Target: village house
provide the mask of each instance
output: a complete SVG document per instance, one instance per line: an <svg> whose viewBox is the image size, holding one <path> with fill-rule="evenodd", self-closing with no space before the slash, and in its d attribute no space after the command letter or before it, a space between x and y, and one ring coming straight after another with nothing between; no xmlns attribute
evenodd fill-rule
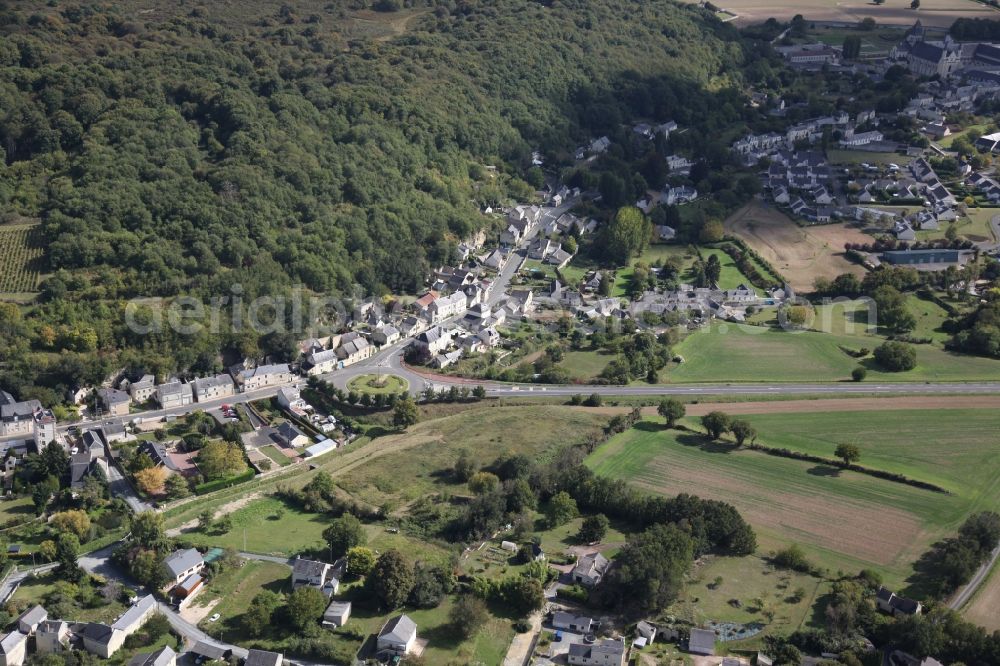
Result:
<svg viewBox="0 0 1000 666"><path fill-rule="evenodd" d="M208 377L198 378L193 381L193 389L195 400L199 403L231 396L234 394L234 386L232 378L227 374L220 374Z"/></svg>
<svg viewBox="0 0 1000 666"><path fill-rule="evenodd" d="M377 327L372 333L371 338L372 342L380 347L382 347L393 344L401 339L400 331L394 326L390 324L385 324Z"/></svg>
<svg viewBox="0 0 1000 666"><path fill-rule="evenodd" d="M82 638L84 649L93 654L108 659L122 647L126 638L140 628L156 611L157 603L152 594L141 598L121 615L116 622L110 626L98 623L88 623L80 633Z"/></svg>
<svg viewBox="0 0 1000 666"><path fill-rule="evenodd" d="M339 367L346 367L367 359L374 355L376 348L363 336L355 331L344 335L341 339L340 345L336 348L335 352L339 363Z"/></svg>
<svg viewBox="0 0 1000 666"><path fill-rule="evenodd" d="M282 666L284 654L255 649L250 649L247 656L244 661L244 666Z"/></svg>
<svg viewBox="0 0 1000 666"><path fill-rule="evenodd" d="M294 379L289 364L270 364L258 366L252 369L245 369L236 373L234 379L241 392L250 392L277 385L289 383Z"/></svg>
<svg viewBox="0 0 1000 666"><path fill-rule="evenodd" d="M600 583L610 566L609 560L599 553L595 553L585 556L580 559L571 572L571 577L574 583L578 583L588 587L594 587Z"/></svg>
<svg viewBox="0 0 1000 666"><path fill-rule="evenodd" d="M404 656L412 651L416 642L417 634L417 626L407 615L403 614L388 620L378 633L376 647L379 655L392 656Z"/></svg>
<svg viewBox="0 0 1000 666"><path fill-rule="evenodd" d="M0 641L0 666L20 666L25 662L28 638L28 635L15 630L4 636Z"/></svg>
<svg viewBox="0 0 1000 666"><path fill-rule="evenodd" d="M435 327L423 332L416 337L413 342L413 346L426 355L434 355L445 350L450 346L452 339L450 331L445 330L439 326Z"/></svg>
<svg viewBox="0 0 1000 666"><path fill-rule="evenodd" d="M338 592L340 582L335 573L334 566L323 562L297 557L293 564L292 579L292 588L309 587L320 590L327 598Z"/></svg>
<svg viewBox="0 0 1000 666"><path fill-rule="evenodd" d="M100 388L97 392L97 396L101 407L109 416L128 416L131 399L128 393L114 388Z"/></svg>
<svg viewBox="0 0 1000 666"><path fill-rule="evenodd" d="M193 548L178 550L173 552L164 559L163 565L166 572L173 584L179 584L191 575L199 572L204 569L205 563L200 552Z"/></svg>
<svg viewBox="0 0 1000 666"><path fill-rule="evenodd" d="M67 622L60 620L45 620L39 624L35 631L36 651L39 654L52 654L60 652L69 648L70 638L70 628Z"/></svg>
<svg viewBox="0 0 1000 666"><path fill-rule="evenodd" d="M336 350L322 350L309 354L306 358L306 371L309 376L314 376L331 372L338 368L339 360Z"/></svg>
<svg viewBox="0 0 1000 666"><path fill-rule="evenodd" d="M176 666L177 659L177 655L169 645L163 647L156 651L151 653L137 653L128 661L127 666Z"/></svg>
<svg viewBox="0 0 1000 666"><path fill-rule="evenodd" d="M282 408L301 416L305 415L308 404L301 396L300 390L296 387L282 387L277 394L277 399L278 403Z"/></svg>
<svg viewBox="0 0 1000 666"><path fill-rule="evenodd" d="M922 611L922 606L920 602L899 596L883 586L876 592L876 604L878 609L893 616L908 615L919 615Z"/></svg>
<svg viewBox="0 0 1000 666"><path fill-rule="evenodd" d="M276 427L275 432L278 439L286 446L290 448L298 448L309 444L311 440L296 427L292 423L285 421Z"/></svg>
<svg viewBox="0 0 1000 666"><path fill-rule="evenodd" d="M604 638L592 643L574 643L569 646L568 663L572 666L625 666L626 647L623 641L619 639Z"/></svg>
<svg viewBox="0 0 1000 666"><path fill-rule="evenodd" d="M128 387L128 391L133 401L137 404L142 404L150 400L156 394L155 377L151 374L144 374L140 379L135 382L131 382Z"/></svg>
<svg viewBox="0 0 1000 666"><path fill-rule="evenodd" d="M432 323L440 321L459 314L463 312L467 309L467 297L463 291L457 291L448 296L442 297L435 300L428 309L429 319Z"/></svg>
<svg viewBox="0 0 1000 666"><path fill-rule="evenodd" d="M31 635L35 633L39 624L48 619L48 614L45 608L40 605L35 605L22 613L17 620L17 627L19 631L27 635Z"/></svg>
<svg viewBox="0 0 1000 666"><path fill-rule="evenodd" d="M163 467L169 473L175 473L180 471L180 469L170 456L165 444L153 441L144 441L139 444L138 449L140 453L144 453L150 457L156 467Z"/></svg>
<svg viewBox="0 0 1000 666"><path fill-rule="evenodd" d="M568 630L584 634L591 633L594 626L594 622L591 618L583 616L577 616L572 613L561 611L555 611L552 617L552 624L553 628L561 630Z"/></svg>
<svg viewBox="0 0 1000 666"><path fill-rule="evenodd" d="M162 409L172 409L189 405L193 403L193 397L190 384L185 384L178 380L174 379L158 386L156 392L156 399Z"/></svg>

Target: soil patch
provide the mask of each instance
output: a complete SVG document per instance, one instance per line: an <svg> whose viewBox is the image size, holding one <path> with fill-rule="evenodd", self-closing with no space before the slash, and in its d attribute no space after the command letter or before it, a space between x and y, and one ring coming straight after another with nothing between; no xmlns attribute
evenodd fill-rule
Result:
<svg viewBox="0 0 1000 666"><path fill-rule="evenodd" d="M725 221L724 225L727 232L740 238L774 266L796 291L805 292L812 291L815 279L821 277L832 279L843 273L864 274L864 269L850 261L843 254L844 244L848 242L861 243L871 242L871 238L859 230L840 224L820 225L801 227L777 209L766 207L757 200L737 211Z"/></svg>

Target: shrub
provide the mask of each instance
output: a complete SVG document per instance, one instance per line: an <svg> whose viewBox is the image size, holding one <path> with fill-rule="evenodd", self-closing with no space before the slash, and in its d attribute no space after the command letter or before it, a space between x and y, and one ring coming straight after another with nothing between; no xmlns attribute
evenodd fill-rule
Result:
<svg viewBox="0 0 1000 666"><path fill-rule="evenodd" d="M874 357L877 363L886 370L892 372L900 372L912 370L916 365L916 353L913 347L907 344L896 341L887 341L874 350Z"/></svg>
<svg viewBox="0 0 1000 666"><path fill-rule="evenodd" d="M867 374L866 368L862 366L858 366L853 370L851 375L853 381L857 382L861 382L866 378Z"/></svg>

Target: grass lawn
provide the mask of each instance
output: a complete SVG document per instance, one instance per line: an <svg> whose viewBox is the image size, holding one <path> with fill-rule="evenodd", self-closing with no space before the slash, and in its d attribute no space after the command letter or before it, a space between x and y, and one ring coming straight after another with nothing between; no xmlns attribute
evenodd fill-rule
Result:
<svg viewBox="0 0 1000 666"><path fill-rule="evenodd" d="M530 277L539 273L543 274L546 279L551 279L556 277L555 265L546 264L539 260L527 259L524 263L520 272Z"/></svg>
<svg viewBox="0 0 1000 666"><path fill-rule="evenodd" d="M562 282L574 288L578 288L580 284L584 279L588 271L587 268L574 265L571 259L571 262L558 271L562 278Z"/></svg>
<svg viewBox="0 0 1000 666"><path fill-rule="evenodd" d="M948 136L944 137L936 143L946 149L950 148L955 141L960 137L965 135L969 132L974 130L979 132L981 135L986 133L990 125L985 123L983 124L974 124L969 126L962 130L955 132Z"/></svg>
<svg viewBox="0 0 1000 666"><path fill-rule="evenodd" d="M409 386L407 380L396 375L388 374L368 374L356 377L350 380L348 384L348 389L356 391L359 393L380 394L399 394L407 390Z"/></svg>
<svg viewBox="0 0 1000 666"><path fill-rule="evenodd" d="M760 556L743 557L709 557L695 565L689 581L677 601L666 610L664 614L699 625L711 621L747 624L760 622L766 626L761 635L747 640L728 644L739 649L748 649L750 643L758 644L763 634L788 634L807 625L812 618L812 607L816 599L824 593L830 585L821 579L808 574L776 569ZM773 613L773 619L768 620L768 613ZM739 607L730 601L739 600Z"/></svg>
<svg viewBox="0 0 1000 666"><path fill-rule="evenodd" d="M736 266L732 258L721 249L709 248L701 248L706 262L711 255L717 256L721 264L722 269L718 283L719 288L724 289L734 289L742 284L752 286L749 281ZM685 281L689 282L693 280L693 272L689 270L685 277Z"/></svg>
<svg viewBox="0 0 1000 666"><path fill-rule="evenodd" d="M291 464L290 458L277 449L277 447L273 445L269 445L258 449L265 455L278 465L283 467Z"/></svg>
<svg viewBox="0 0 1000 666"><path fill-rule="evenodd" d="M757 429L761 443L831 456L838 442L856 443L862 448L862 463L937 483L954 492L946 495L824 465L766 455L757 451L738 449L730 442L711 442L699 432L666 431L650 420L612 439L589 456L587 464L599 474L629 480L642 489L671 495L687 492L732 503L756 529L762 553L793 542L803 545L812 561L832 571L854 572L866 566L881 571L890 585L900 586L912 572L912 564L937 539L951 534L972 511L1000 508L1000 446L992 435L996 419L989 410L907 411L751 415L746 417ZM693 418L686 423L699 430Z"/></svg>
<svg viewBox="0 0 1000 666"><path fill-rule="evenodd" d="M268 555L291 555L322 546L321 534L330 520L321 514L306 513L274 497L265 497L251 501L245 506L230 514L233 522L233 530L221 534L211 529L207 534L199 529L184 534L184 538L191 541L196 545L227 547Z"/></svg>
<svg viewBox="0 0 1000 666"><path fill-rule="evenodd" d="M970 208L967 212L967 217L960 218L955 224L958 235L976 242L982 242L995 240L989 220L994 216L1000 215L1000 209L994 208ZM917 240L924 240L943 239L950 223L941 223L939 230L917 231Z"/></svg>
<svg viewBox="0 0 1000 666"><path fill-rule="evenodd" d="M828 149L827 154L830 164L857 165L863 163L876 164L884 166L892 163L902 167L910 163L914 159L912 157L894 152L885 152L853 150Z"/></svg>
<svg viewBox="0 0 1000 666"><path fill-rule="evenodd" d="M916 326L911 334L916 338L929 338L942 344L952 337L941 328L948 316L947 312L940 306L934 302L922 299L914 295L908 295L906 306L917 322Z"/></svg>
<svg viewBox="0 0 1000 666"><path fill-rule="evenodd" d="M565 353L563 360L559 363L559 367L567 370L572 378L582 381L586 381L598 376L615 356L598 350L588 350L586 351L569 351Z"/></svg>
<svg viewBox="0 0 1000 666"><path fill-rule="evenodd" d="M718 322L692 333L673 349L684 358L684 363L672 366L666 375L670 383L702 382L831 381L847 380L859 361L846 354L842 348L857 350L863 347L873 349L884 339L857 331L850 335L809 331L795 332ZM938 346L917 345L918 366L912 371L899 373L884 372L869 358L859 362L869 369L868 381L892 382L936 381L976 381L1000 379L1000 361L948 352Z"/></svg>
<svg viewBox="0 0 1000 666"><path fill-rule="evenodd" d="M32 499L29 494L28 496L8 498L0 501L0 526L14 519L23 520L29 520L35 517L34 505Z"/></svg>
<svg viewBox="0 0 1000 666"><path fill-rule="evenodd" d="M229 641L243 640L247 637L240 624L243 615L256 595L265 589L278 593L291 592L290 583L291 570L288 566L271 562L247 561L244 566L226 571L212 580L204 591L192 603L196 605L204 606L215 600L219 600L213 609L213 613L219 613L220 619L214 623L203 620L199 626L208 633L218 638Z"/></svg>

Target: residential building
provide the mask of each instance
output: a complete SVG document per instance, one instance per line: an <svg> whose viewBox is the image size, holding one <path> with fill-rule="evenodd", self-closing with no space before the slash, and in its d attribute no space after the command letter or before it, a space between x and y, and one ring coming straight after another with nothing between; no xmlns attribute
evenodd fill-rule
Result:
<svg viewBox="0 0 1000 666"><path fill-rule="evenodd" d="M294 562L292 574L292 586L294 590L303 587L311 587L322 592L328 597L336 593L339 588L339 581L335 574L333 565L323 562L298 557Z"/></svg>
<svg viewBox="0 0 1000 666"><path fill-rule="evenodd" d="M601 580L610 566L609 560L599 553L594 553L581 558L571 572L573 582L581 584L587 587L593 587L600 583Z"/></svg>
<svg viewBox="0 0 1000 666"><path fill-rule="evenodd" d="M111 626L101 623L88 623L81 629L76 630L76 635L81 638L83 646L86 651L106 659L110 658L122 645L126 637L123 632L114 630Z"/></svg>
<svg viewBox="0 0 1000 666"><path fill-rule="evenodd" d="M286 421L276 427L276 434L280 441L284 443L286 447L297 448L308 444L312 440L291 423Z"/></svg>
<svg viewBox="0 0 1000 666"><path fill-rule="evenodd" d="M552 625L555 629L572 631L586 634L591 632L594 626L594 622L591 618L583 616L577 616L571 613L560 611L553 612Z"/></svg>
<svg viewBox="0 0 1000 666"><path fill-rule="evenodd" d="M899 596L883 586L877 591L876 598L876 604L878 609L889 614L894 616L907 615L919 615L922 611L922 606L920 602Z"/></svg>
<svg viewBox="0 0 1000 666"><path fill-rule="evenodd" d="M34 429L35 414L43 409L39 400L14 401L13 397L8 393L0 391L0 433L4 435L31 435Z"/></svg>
<svg viewBox="0 0 1000 666"><path fill-rule="evenodd" d="M235 374L234 379L241 392L250 392L277 385L290 383L294 380L289 364L270 364L258 366L252 369L245 369Z"/></svg>
<svg viewBox="0 0 1000 666"><path fill-rule="evenodd" d="M206 661L228 661L232 654L232 650L210 642L204 641L199 641L191 648L190 652Z"/></svg>
<svg viewBox="0 0 1000 666"><path fill-rule="evenodd" d="M341 601L331 600L322 618L322 626L330 628L338 628L344 626L350 617L352 605L349 601Z"/></svg>
<svg viewBox="0 0 1000 666"><path fill-rule="evenodd" d="M381 629L377 637L377 654L382 655L391 655L402 656L407 654L413 649L417 636L417 626L407 615L403 614L390 619Z"/></svg>
<svg viewBox="0 0 1000 666"><path fill-rule="evenodd" d="M338 368L339 360L336 350L322 350L309 354L306 358L307 374L311 376L328 373L333 371Z"/></svg>
<svg viewBox="0 0 1000 666"><path fill-rule="evenodd" d="M364 337L358 333L350 333L343 336L340 346L335 350L339 363L339 367L346 367L371 357L376 352L376 348ZM464 294L462 294L462 300L464 304Z"/></svg>
<svg viewBox="0 0 1000 666"><path fill-rule="evenodd" d="M413 345L424 353L429 355L433 355L445 350L450 346L452 339L451 332L445 330L439 326L435 327L421 333L414 340Z"/></svg>
<svg viewBox="0 0 1000 666"><path fill-rule="evenodd" d="M67 622L59 620L45 620L39 624L35 632L36 646L36 652L39 654L49 654L56 653L69 649L70 637L70 628Z"/></svg>
<svg viewBox="0 0 1000 666"><path fill-rule="evenodd" d="M0 666L20 666L25 662L28 637L28 635L17 631L12 631L0 640Z"/></svg>
<svg viewBox="0 0 1000 666"><path fill-rule="evenodd" d="M308 404L301 396L300 390L295 387L283 387L278 390L277 397L278 404L283 408L299 415L303 415Z"/></svg>
<svg viewBox="0 0 1000 666"><path fill-rule="evenodd" d="M376 328L372 333L371 338L372 342L381 347L393 344L401 339L400 331L393 325L387 324Z"/></svg>
<svg viewBox="0 0 1000 666"><path fill-rule="evenodd" d="M102 409L110 416L127 416L129 413L129 407L131 399L128 393L112 388L102 388L97 391L98 400L100 401Z"/></svg>
<svg viewBox="0 0 1000 666"><path fill-rule="evenodd" d="M175 379L166 383L157 386L156 393L156 398L162 409L174 409L192 404L193 400L193 396L190 385Z"/></svg>
<svg viewBox="0 0 1000 666"><path fill-rule="evenodd" d="M142 404L153 398L156 392L155 377L151 374L144 374L140 379L135 382L131 382L128 387L128 391L133 401L137 404Z"/></svg>
<svg viewBox="0 0 1000 666"><path fill-rule="evenodd" d="M169 577L174 584L179 584L193 574L200 572L204 568L205 563L200 552L192 547L188 549L175 551L169 555L164 559L163 565Z"/></svg>
<svg viewBox="0 0 1000 666"><path fill-rule="evenodd" d="M233 381L231 376L227 374L220 374L214 376L195 379L193 383L194 398L199 403L222 398L234 395L235 389Z"/></svg>
<svg viewBox="0 0 1000 666"><path fill-rule="evenodd" d="M47 611L40 605L35 605L22 613L17 620L17 626L19 631L25 634L30 635L34 633L41 622L45 621L48 617Z"/></svg>
<svg viewBox="0 0 1000 666"><path fill-rule="evenodd" d="M283 654L255 649L250 649L248 655L244 661L244 666L281 666L283 661Z"/></svg>
<svg viewBox="0 0 1000 666"><path fill-rule="evenodd" d="M457 291L447 296L438 298L428 309L430 321L437 322L460 314L467 309L467 297L465 293L461 291Z"/></svg>
<svg viewBox="0 0 1000 666"><path fill-rule="evenodd" d="M574 643L569 646L568 663L572 666L624 666L626 654L626 645L620 640L605 638L591 644L583 643Z"/></svg>
<svg viewBox="0 0 1000 666"><path fill-rule="evenodd" d="M150 653L139 653L133 656L128 662L128 666L176 666L177 659L177 655L170 646L165 646L154 652Z"/></svg>
<svg viewBox="0 0 1000 666"><path fill-rule="evenodd" d="M883 134L876 130L866 132L856 133L852 131L846 132L844 136L839 142L841 147L859 147L882 142L884 138Z"/></svg>
<svg viewBox="0 0 1000 666"><path fill-rule="evenodd" d="M153 441L144 441L139 444L139 451L148 454L156 467L163 467L170 472L179 472L180 469L171 457L167 449L166 444Z"/></svg>

